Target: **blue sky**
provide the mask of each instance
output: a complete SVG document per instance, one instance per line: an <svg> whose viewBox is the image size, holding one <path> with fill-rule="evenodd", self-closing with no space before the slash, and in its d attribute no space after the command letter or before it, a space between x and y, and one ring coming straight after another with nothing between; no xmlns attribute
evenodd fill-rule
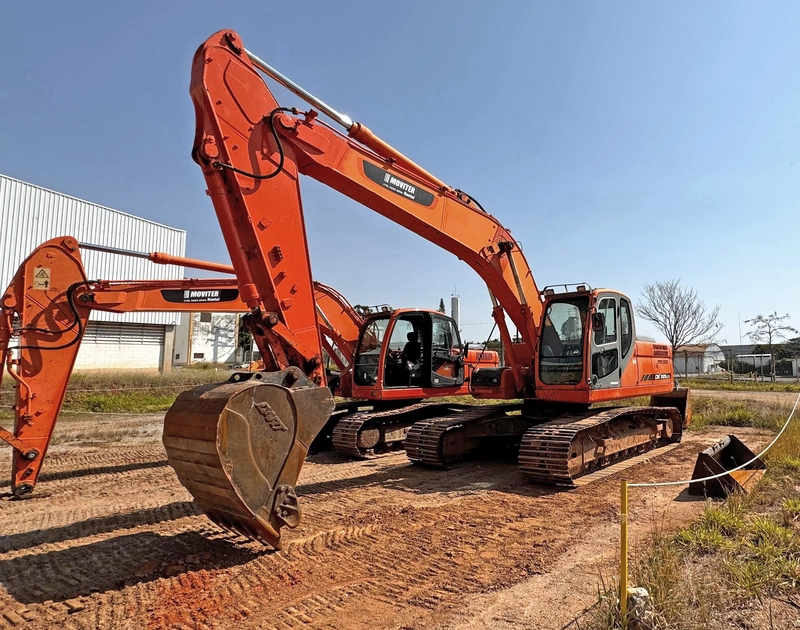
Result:
<svg viewBox="0 0 800 630"><path fill-rule="evenodd" d="M227 262L228 258L199 167L190 158L195 122L187 85L194 50L216 29L237 29L246 46L322 99L361 122L449 184L471 193L520 240L539 285L580 281L621 290L637 299L643 283L680 277L710 305L721 304L722 339L738 344L738 323L759 313L788 312L800 329L800 212L800 76L800 5L793 2L448 2L309 2L275 5L262 2L60 2L6 3L0 28L5 43L0 63L0 173L188 230L188 255ZM468 267L450 255L322 185L305 178L304 199L314 275L358 302L435 308L456 287L461 296L465 337L476 342L489 332L490 306L484 285ZM302 105L296 97L275 90L283 105ZM656 334L652 326L638 319L638 333Z"/></svg>

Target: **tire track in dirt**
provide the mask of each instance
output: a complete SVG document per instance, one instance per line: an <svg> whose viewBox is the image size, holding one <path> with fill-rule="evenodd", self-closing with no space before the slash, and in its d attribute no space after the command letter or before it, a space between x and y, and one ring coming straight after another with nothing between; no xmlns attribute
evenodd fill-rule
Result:
<svg viewBox="0 0 800 630"><path fill-rule="evenodd" d="M242 628L295 628L302 626L349 629L395 625L399 618L411 628L451 615L466 594L481 593L511 586L546 570L565 549L599 522L615 519L618 487L614 478L564 493L527 484L512 464L476 461L445 471L432 471L408 465L402 453L364 462L347 462L325 453L314 457L305 466L299 491L305 514L301 528L286 533L286 548L276 553L219 530L196 510L169 467L144 468L111 475L103 469L132 455L154 462L164 455L160 444L148 444L130 450L114 445L96 474L49 480L40 486L49 496L40 501L0 502L0 627L147 628L189 627ZM673 468L689 469L698 449L696 445L682 445L649 467L639 466L641 477L664 476ZM69 463L85 468L83 454L66 452L59 465L69 473Z"/></svg>

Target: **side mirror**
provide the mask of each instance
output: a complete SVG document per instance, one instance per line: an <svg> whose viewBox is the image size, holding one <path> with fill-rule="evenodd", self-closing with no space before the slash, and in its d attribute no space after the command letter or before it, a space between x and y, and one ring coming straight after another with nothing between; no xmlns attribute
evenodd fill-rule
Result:
<svg viewBox="0 0 800 630"><path fill-rule="evenodd" d="M604 314L595 312L592 315L592 330L595 332L603 332L605 329L605 321Z"/></svg>
<svg viewBox="0 0 800 630"><path fill-rule="evenodd" d="M469 352L469 348L470 344L468 341L467 343L465 343L462 349L462 356L464 356L466 358Z"/></svg>

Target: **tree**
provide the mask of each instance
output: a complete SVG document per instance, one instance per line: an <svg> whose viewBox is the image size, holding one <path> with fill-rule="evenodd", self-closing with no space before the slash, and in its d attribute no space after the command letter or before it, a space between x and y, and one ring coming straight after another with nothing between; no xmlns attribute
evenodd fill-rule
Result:
<svg viewBox="0 0 800 630"><path fill-rule="evenodd" d="M253 338L249 330L245 327L240 318L237 334L237 348L241 348L244 361L249 356L252 350Z"/></svg>
<svg viewBox="0 0 800 630"><path fill-rule="evenodd" d="M446 310L445 305L443 298L440 298L440 302L438 310L439 312L444 313L446 314Z"/></svg>
<svg viewBox="0 0 800 630"><path fill-rule="evenodd" d="M751 341L757 344L767 345L770 356L770 364L771 380L775 382L775 366L773 344L787 339L787 333L798 333L798 330L785 323L790 317L788 313L779 317L775 311L773 314L765 316L759 314L754 318L744 321L756 329L747 333Z"/></svg>
<svg viewBox="0 0 800 630"><path fill-rule="evenodd" d="M679 278L675 280L659 281L652 284L645 284L643 288L643 300L637 305L639 316L653 323L656 327L668 340L674 353L679 346L712 342L723 326L717 321L720 308L719 304L712 309L707 308L704 302L699 299L694 289L681 286Z"/></svg>
<svg viewBox="0 0 800 630"><path fill-rule="evenodd" d="M791 359L800 358L800 337L795 337L789 339L780 347L775 350L775 356L779 359Z"/></svg>

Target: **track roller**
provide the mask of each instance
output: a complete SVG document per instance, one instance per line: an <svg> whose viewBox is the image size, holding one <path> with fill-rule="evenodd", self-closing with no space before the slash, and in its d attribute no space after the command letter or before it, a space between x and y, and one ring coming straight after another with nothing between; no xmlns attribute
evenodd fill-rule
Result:
<svg viewBox="0 0 800 630"><path fill-rule="evenodd" d="M683 417L677 408L650 406L610 408L599 413L591 412L564 417L531 427L523 436L518 459L520 470L532 480L543 484L572 486L575 478L655 447L660 443L680 441L683 424Z"/></svg>

